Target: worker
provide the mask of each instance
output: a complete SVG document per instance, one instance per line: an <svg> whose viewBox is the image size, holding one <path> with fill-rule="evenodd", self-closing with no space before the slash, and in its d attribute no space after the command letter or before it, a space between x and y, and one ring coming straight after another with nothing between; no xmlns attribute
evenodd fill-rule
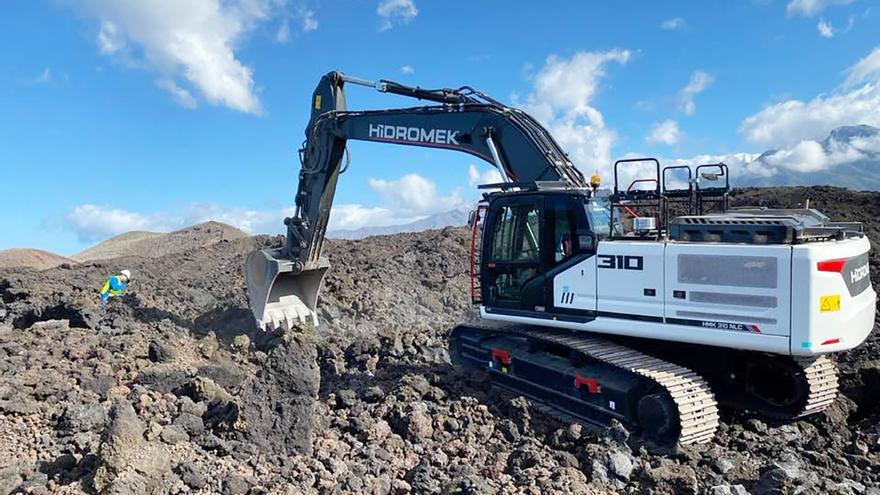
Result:
<svg viewBox="0 0 880 495"><path fill-rule="evenodd" d="M106 281L100 293L101 301L102 305L106 305L111 297L117 297L122 295L131 281L132 277L130 271L126 269L121 271L119 274L112 276Z"/></svg>
<svg viewBox="0 0 880 495"><path fill-rule="evenodd" d="M568 258L572 254L571 245L571 226L568 215L558 211L555 223L556 246L555 259L556 263Z"/></svg>
<svg viewBox="0 0 880 495"><path fill-rule="evenodd" d="M565 232L560 238L558 243L554 261L559 262L567 258L571 255L572 251L571 246L572 246L570 234Z"/></svg>

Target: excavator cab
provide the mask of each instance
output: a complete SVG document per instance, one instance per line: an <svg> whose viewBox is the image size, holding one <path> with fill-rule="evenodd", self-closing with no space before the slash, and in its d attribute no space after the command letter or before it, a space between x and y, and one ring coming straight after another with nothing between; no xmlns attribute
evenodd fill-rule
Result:
<svg viewBox="0 0 880 495"><path fill-rule="evenodd" d="M597 240L607 236L610 229L608 222L610 213L601 200L594 202L588 190L536 184L530 187L520 187L519 191L495 193L490 196L483 232L481 252L482 267L480 273L481 299L485 308L507 312L550 312L554 305L552 284L555 275L594 254Z"/></svg>

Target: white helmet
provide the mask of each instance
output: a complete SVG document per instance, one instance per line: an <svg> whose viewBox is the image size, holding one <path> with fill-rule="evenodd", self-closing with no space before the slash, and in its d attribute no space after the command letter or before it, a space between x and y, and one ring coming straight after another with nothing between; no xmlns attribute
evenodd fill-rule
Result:
<svg viewBox="0 0 880 495"><path fill-rule="evenodd" d="M130 271L126 269L127 270L123 270L119 273L123 276L129 281L132 279L131 273Z"/></svg>

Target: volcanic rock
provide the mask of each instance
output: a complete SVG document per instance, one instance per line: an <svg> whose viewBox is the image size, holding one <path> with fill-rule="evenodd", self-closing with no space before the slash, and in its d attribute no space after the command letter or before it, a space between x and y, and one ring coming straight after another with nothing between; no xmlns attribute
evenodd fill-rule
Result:
<svg viewBox="0 0 880 495"><path fill-rule="evenodd" d="M318 305L321 326L282 335L258 330L246 302L242 265L250 250L280 246L281 238L186 234L169 247L110 261L99 260L38 272L27 269L0 270L0 495L13 490L31 493L220 493L227 492L319 494L378 493L700 493L787 492L880 495L880 408L878 404L880 333L876 331L857 349L833 355L840 369L841 395L828 411L795 421L781 422L722 409L718 435L709 443L669 452L638 445L623 424L607 430L550 417L524 399L486 386L480 373L455 371L449 364L446 338L452 326L471 317L469 269L470 232L466 229L447 229L349 241L327 241L325 252L332 262ZM880 240L880 194L820 187L733 191L731 205L802 206L806 199L836 220L863 221L869 239ZM125 266L136 275L125 296L102 309L94 295L107 276ZM869 256L872 281L880 287L880 245Z"/></svg>

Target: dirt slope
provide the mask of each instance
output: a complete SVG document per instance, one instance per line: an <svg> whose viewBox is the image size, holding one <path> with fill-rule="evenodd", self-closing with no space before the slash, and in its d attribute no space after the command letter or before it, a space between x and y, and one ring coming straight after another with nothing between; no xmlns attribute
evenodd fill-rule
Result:
<svg viewBox="0 0 880 495"><path fill-rule="evenodd" d="M102 260L131 256L150 257L158 257L168 254L182 252L236 239L247 237L246 233L232 226L218 222L211 221L168 233L162 233L139 231L124 233L103 241L95 246L71 257L79 262Z"/></svg>
<svg viewBox="0 0 880 495"><path fill-rule="evenodd" d="M247 251L281 241L264 237L238 239L153 258L131 257L125 260L138 275L127 297L102 312L95 304L94 291L110 267L107 263L52 269L48 278L27 270L0 270L0 463L0 495L17 488L36 493L289 493L533 493L756 493L880 494L880 410L880 328L859 349L837 356L844 376L843 395L827 413L783 425L725 411L718 437L709 445L658 454L627 445L625 429L596 430L549 419L522 399L485 387L450 368L444 342L450 327L468 315L467 230L450 229L329 243L327 252L333 263L320 304L323 325L315 335L305 333L282 339L257 332L247 309L241 266ZM866 220L871 233L880 227L876 215L866 215L880 204L880 194L816 188L743 191L732 200L794 206L807 195L843 218ZM315 415L307 415L302 398L315 391L317 372L321 379ZM870 256L875 287L880 281L877 251ZM315 422L313 438L306 437L303 417Z"/></svg>
<svg viewBox="0 0 880 495"><path fill-rule="evenodd" d="M36 249L14 248L0 251L0 269L4 268L23 267L31 268L37 270L43 270L55 267L65 263L75 265L76 261L47 251Z"/></svg>
<svg viewBox="0 0 880 495"><path fill-rule="evenodd" d="M115 258L135 254L136 250L132 249L132 245L145 240L160 238L165 235L164 233L144 231L132 231L123 233L105 240L83 251L73 255L72 258L78 261L83 262Z"/></svg>

